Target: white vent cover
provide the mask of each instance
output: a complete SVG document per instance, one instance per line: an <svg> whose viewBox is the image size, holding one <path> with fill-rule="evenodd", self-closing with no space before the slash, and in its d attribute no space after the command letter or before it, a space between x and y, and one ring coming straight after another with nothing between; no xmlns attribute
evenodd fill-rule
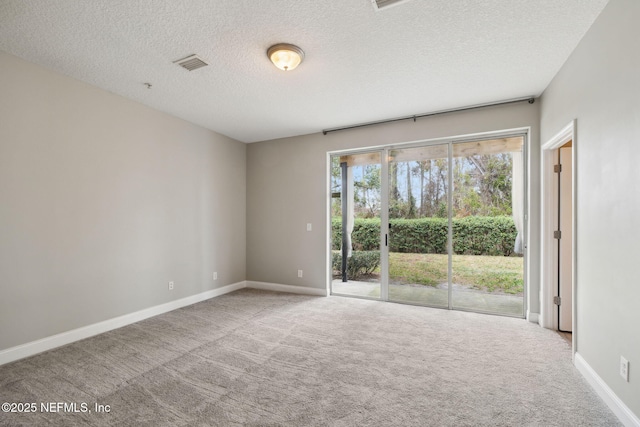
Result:
<svg viewBox="0 0 640 427"><path fill-rule="evenodd" d="M397 5L406 1L408 0L371 0L372 3L374 7L377 11L393 6Z"/></svg>
<svg viewBox="0 0 640 427"><path fill-rule="evenodd" d="M194 70L209 65L203 59L194 54L179 60L173 62L179 65L189 71L193 71Z"/></svg>

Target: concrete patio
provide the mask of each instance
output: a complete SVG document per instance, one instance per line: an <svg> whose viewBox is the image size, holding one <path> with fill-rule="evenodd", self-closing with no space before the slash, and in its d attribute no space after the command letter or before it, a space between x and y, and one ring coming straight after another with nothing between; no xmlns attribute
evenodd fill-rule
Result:
<svg viewBox="0 0 640 427"><path fill-rule="evenodd" d="M524 317L523 297L519 296L482 292L459 285L453 284L452 298L453 308L519 317ZM421 285L405 284L389 284L389 301L441 307L448 307L448 290L445 284L439 288ZM373 298L380 298L380 283L374 282L349 281L345 283L337 279L332 281L332 294Z"/></svg>

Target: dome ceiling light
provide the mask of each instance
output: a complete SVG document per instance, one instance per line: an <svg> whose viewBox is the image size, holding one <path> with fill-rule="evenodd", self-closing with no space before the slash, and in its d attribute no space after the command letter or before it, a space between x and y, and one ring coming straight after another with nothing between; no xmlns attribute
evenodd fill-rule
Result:
<svg viewBox="0 0 640 427"><path fill-rule="evenodd" d="M267 55L276 67L284 71L290 71L296 68L303 60L305 55L301 48L291 44L281 43L271 46L267 51Z"/></svg>

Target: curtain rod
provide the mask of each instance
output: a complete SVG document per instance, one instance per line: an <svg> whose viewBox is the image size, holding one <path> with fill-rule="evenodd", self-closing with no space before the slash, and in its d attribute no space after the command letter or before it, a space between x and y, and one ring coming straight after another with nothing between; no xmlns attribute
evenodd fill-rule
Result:
<svg viewBox="0 0 640 427"><path fill-rule="evenodd" d="M331 132L335 132L370 126L406 120L411 120L416 121L416 119L426 117L449 113L465 111L487 107L503 105L528 101L529 105L535 102L535 97L527 97L478 105L454 109L444 110L434 112L408 116L397 118L365 123L348 126L345 127L333 128L322 130L323 135L326 135Z"/></svg>

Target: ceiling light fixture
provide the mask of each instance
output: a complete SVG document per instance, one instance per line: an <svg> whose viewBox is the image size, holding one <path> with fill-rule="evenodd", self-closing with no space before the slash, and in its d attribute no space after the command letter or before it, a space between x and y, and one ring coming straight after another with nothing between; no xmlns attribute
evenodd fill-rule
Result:
<svg viewBox="0 0 640 427"><path fill-rule="evenodd" d="M271 46L267 51L267 55L276 67L285 71L290 71L296 68L303 60L305 55L301 48L291 44L281 43Z"/></svg>
<svg viewBox="0 0 640 427"><path fill-rule="evenodd" d="M379 11L387 8L393 6L403 3L408 0L371 0L371 1L374 6L375 11Z"/></svg>

